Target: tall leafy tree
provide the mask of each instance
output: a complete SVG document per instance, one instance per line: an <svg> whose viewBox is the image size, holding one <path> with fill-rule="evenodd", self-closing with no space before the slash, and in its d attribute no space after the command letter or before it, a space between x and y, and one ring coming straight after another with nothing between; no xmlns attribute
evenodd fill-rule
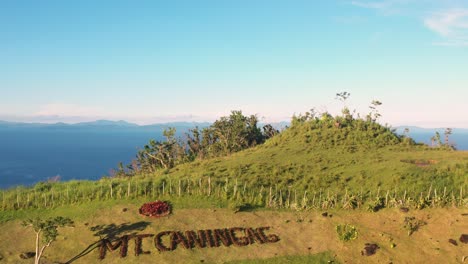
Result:
<svg viewBox="0 0 468 264"><path fill-rule="evenodd" d="M165 140L161 142L153 139L138 152L137 157L138 162L142 170L148 172L153 172L159 169L169 169L180 163L182 163L188 158L185 149L183 145L179 143L175 137L176 129L174 128L165 129L163 133Z"/></svg>

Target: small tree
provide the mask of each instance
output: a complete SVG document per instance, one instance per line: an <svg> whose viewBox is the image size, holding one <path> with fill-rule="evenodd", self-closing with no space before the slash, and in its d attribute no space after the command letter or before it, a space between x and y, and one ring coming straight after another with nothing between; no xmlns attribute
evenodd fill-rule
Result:
<svg viewBox="0 0 468 264"><path fill-rule="evenodd" d="M446 128L445 132L444 130L445 140L445 145L448 146L449 146L449 137L452 133L452 128Z"/></svg>
<svg viewBox="0 0 468 264"><path fill-rule="evenodd" d="M344 106L342 110L343 117L348 120L351 120L352 118L351 112L350 111L346 103L347 99L349 98L351 94L345 91L346 92L337 93L336 95L336 99L341 101L342 103L343 101Z"/></svg>
<svg viewBox="0 0 468 264"><path fill-rule="evenodd" d="M368 107L371 109L371 113L369 113L368 118L369 121L373 121L373 122L377 121L377 120L381 115L378 110L378 106L382 105L382 102L381 102L377 100L374 100L370 103L372 104Z"/></svg>
<svg viewBox="0 0 468 264"><path fill-rule="evenodd" d="M29 219L22 222L22 225L26 227L32 227L36 235L35 264L39 264L44 251L48 247L55 241L58 235L58 227L73 226L73 221L69 218L65 218L58 216L60 217L50 218L46 220L39 219L41 218ZM40 246L40 236L44 245Z"/></svg>
<svg viewBox="0 0 468 264"><path fill-rule="evenodd" d="M439 132L437 131L436 130L435 136L435 140L437 144L438 147L442 146L441 137Z"/></svg>
<svg viewBox="0 0 468 264"><path fill-rule="evenodd" d="M409 132L410 132L409 128L405 128L403 132L404 137L409 137Z"/></svg>

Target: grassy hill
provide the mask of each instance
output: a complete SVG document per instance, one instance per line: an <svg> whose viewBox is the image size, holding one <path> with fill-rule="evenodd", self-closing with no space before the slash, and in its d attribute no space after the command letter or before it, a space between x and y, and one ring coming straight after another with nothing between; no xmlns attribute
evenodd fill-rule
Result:
<svg viewBox="0 0 468 264"><path fill-rule="evenodd" d="M422 264L435 259L456 263L462 260L463 244L456 248L446 241L458 237L466 227L464 223L468 200L465 193L468 182L468 152L453 151L448 147L433 148L415 144L411 139L394 134L392 130L373 121L325 115L319 118L295 118L289 128L260 145L227 156L194 161L152 173L119 178L108 178L97 181L78 181L38 184L32 188L19 188L1 191L0 228L9 231L0 243L0 254L7 262L22 263L18 258L18 253L33 249L33 240L23 240L15 244L8 242L17 237L32 237L31 232L19 226L21 220L37 216L42 218L61 215L73 218L76 223L76 228L63 230L64 237L55 243L59 246L45 254L47 259L61 262L73 259L77 263L136 263L157 257L161 263L173 263L180 260L189 263L220 263L263 259L279 262L290 261L294 263L361 262L365 263L404 262L411 258ZM179 250L170 253L158 252L153 248L150 255L121 259L116 252L109 252L109 259L99 262L96 248L87 252L87 248L99 240L93 227L100 226L121 235L138 232L155 233L164 230L194 230L262 225L271 227L281 238L280 242L266 245L255 244L250 247ZM144 219L136 212L142 203L157 199L170 200L175 211L168 219ZM351 243L341 241L334 230L340 224L352 224L359 230L358 238ZM361 252L365 243L377 243L380 249L378 254L369 258L361 257ZM421 220L421 230L411 237L407 235L407 217ZM325 217L321 215L325 210L334 217ZM424 254L413 256L416 250L423 250ZM145 241L144 247L151 247L151 242ZM422 211L416 209L430 208Z"/></svg>
<svg viewBox="0 0 468 264"><path fill-rule="evenodd" d="M225 157L185 164L170 170L161 172L157 175L166 179L176 179L208 177L222 181L227 177L231 179L237 179L250 185L292 187L302 191L306 190L317 191L321 189L335 191L347 189L351 191L375 191L379 188L383 190L405 190L417 192L427 191L431 185L440 190L447 186L449 191L456 190L468 183L468 152L461 152L444 149L434 149L418 145L406 145L400 142L396 136L387 131L385 135L365 135L360 131L348 131L336 128L313 129L307 122L288 129L260 146ZM393 137L389 144L381 142L379 137Z"/></svg>
<svg viewBox="0 0 468 264"><path fill-rule="evenodd" d="M355 208L385 196L385 206L392 202L394 206L409 202L418 207L445 205L449 203L459 205L466 205L466 188L468 184L468 152L456 151L444 146L434 148L423 145L416 145L411 139L396 135L390 128L382 126L376 122L350 118L346 119L325 115L320 118L294 119L291 127L260 145L223 157L200 160L179 165L170 169L162 169L150 174L141 174L130 177L100 179L96 182L90 181L75 181L59 183L41 183L32 188L20 188L2 191L2 206L3 210L35 208L49 208L61 205L83 203L94 201L128 199L169 195L176 196L197 196L216 197L221 203L231 201L263 207L274 207L295 204L297 207L301 200L304 206L321 207L323 202L333 207L341 207L349 203L347 207Z"/></svg>

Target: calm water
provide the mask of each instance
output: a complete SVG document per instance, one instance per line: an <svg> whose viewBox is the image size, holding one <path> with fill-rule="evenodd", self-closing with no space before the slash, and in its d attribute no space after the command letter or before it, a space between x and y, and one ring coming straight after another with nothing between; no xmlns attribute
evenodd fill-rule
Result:
<svg viewBox="0 0 468 264"><path fill-rule="evenodd" d="M466 134L454 134L449 137L449 141L450 143L454 143L457 150L468 150L468 133L464 133ZM429 145L432 143L431 142L430 138L434 136L434 133L414 133L414 135L410 135L418 142L421 142ZM444 136L442 132L441 134L442 142L444 142Z"/></svg>
<svg viewBox="0 0 468 264"><path fill-rule="evenodd" d="M34 128L36 129L0 129L0 188L4 188L19 185L30 185L60 174L61 180L80 179L97 179L109 173L110 168L116 168L119 161L128 163L134 158L138 148L147 143L152 138L161 139L161 131L152 131L136 129L83 129L79 130Z"/></svg>
<svg viewBox="0 0 468 264"><path fill-rule="evenodd" d="M0 188L6 188L18 185L31 185L60 174L61 180L80 179L98 179L107 174L111 168L116 168L119 161L128 163L134 158L138 148L144 146L151 138L162 139L162 129L140 128L72 128L0 128ZM451 136L450 141L455 142L459 150L468 150L468 133L455 134ZM420 142L430 143L430 138L435 133L425 132L411 133L411 137ZM180 136L187 128L178 130Z"/></svg>

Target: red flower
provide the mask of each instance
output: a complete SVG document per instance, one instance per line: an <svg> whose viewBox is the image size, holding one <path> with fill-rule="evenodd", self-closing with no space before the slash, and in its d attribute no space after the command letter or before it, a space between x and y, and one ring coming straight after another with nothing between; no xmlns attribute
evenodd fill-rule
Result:
<svg viewBox="0 0 468 264"><path fill-rule="evenodd" d="M169 204L168 202L160 201L156 201L154 202L146 203L141 206L139 210L139 213L146 216L163 216L169 214L171 209Z"/></svg>

